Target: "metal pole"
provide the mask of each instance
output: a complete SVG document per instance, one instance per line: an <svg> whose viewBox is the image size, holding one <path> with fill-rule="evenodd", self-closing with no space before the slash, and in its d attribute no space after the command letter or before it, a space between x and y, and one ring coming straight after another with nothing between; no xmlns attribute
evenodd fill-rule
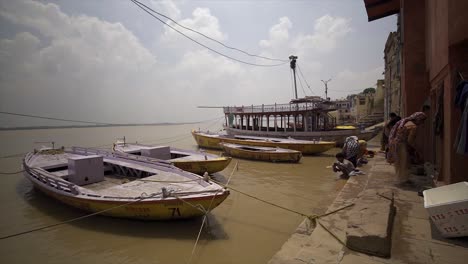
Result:
<svg viewBox="0 0 468 264"><path fill-rule="evenodd" d="M329 82L333 79L330 79L326 81L322 80L320 80L324 83L325 87L325 92L326 98L324 99L328 100L328 85L327 87L328 82Z"/></svg>
<svg viewBox="0 0 468 264"><path fill-rule="evenodd" d="M296 74L295 70L296 66L296 61L298 57L296 56L291 55L289 58L290 60L290 66L293 71L294 80L295 94L295 98L298 99L297 89L296 80Z"/></svg>

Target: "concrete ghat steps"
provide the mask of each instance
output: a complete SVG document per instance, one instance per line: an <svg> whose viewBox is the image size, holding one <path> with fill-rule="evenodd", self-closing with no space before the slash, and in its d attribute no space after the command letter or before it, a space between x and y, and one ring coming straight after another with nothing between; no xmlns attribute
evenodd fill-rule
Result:
<svg viewBox="0 0 468 264"><path fill-rule="evenodd" d="M375 160L371 160L367 167L371 169L364 175L355 176L350 178L327 211L330 212L355 202L355 206L321 218L314 230L308 218L303 222L295 232L269 262L270 264L291 263L345 263L351 256L344 259L344 255L350 252L345 246L325 230L331 231L340 240L344 243L351 237L350 246L362 252L370 252L377 255L387 256L391 243L391 236L388 232L392 222L394 211L392 202L378 195L376 189L370 189L364 192L371 182ZM379 221L361 221L359 217L372 217ZM375 259L375 263L380 263L381 258L368 256L370 260ZM382 195L391 197L391 191L387 191ZM371 209L363 213L363 207ZM369 208L369 203L373 203L375 207ZM380 217L376 218L376 208ZM361 232L364 228L368 232ZM348 226L351 221L351 230Z"/></svg>
<svg viewBox="0 0 468 264"><path fill-rule="evenodd" d="M380 194L384 190L367 189L360 193L358 198L355 202L355 206L349 210L349 216L346 233L346 246L352 250L372 255L389 258L391 253L391 238L395 209L393 195L393 191L390 197Z"/></svg>

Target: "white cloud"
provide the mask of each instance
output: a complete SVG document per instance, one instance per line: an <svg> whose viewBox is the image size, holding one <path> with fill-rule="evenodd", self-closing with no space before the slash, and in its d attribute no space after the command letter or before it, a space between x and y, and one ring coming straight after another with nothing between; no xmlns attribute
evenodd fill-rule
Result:
<svg viewBox="0 0 468 264"><path fill-rule="evenodd" d="M349 33L352 31L350 24L350 20L340 17L333 17L329 15L324 15L316 20L314 24L314 33L312 34L301 35L296 38L294 46L300 51L307 53L329 53L336 49L341 38L345 37Z"/></svg>
<svg viewBox="0 0 468 264"><path fill-rule="evenodd" d="M26 32L20 32L8 39L0 39L0 107L4 110L65 118L109 122L142 122L193 121L222 114L217 110L197 110L196 105L226 105L284 103L293 97L288 64L281 67L254 67L238 63L204 49L166 27L155 49L148 50L130 30L120 23L113 23L94 17L83 15L70 15L62 11L57 5L31 1L9 1L1 7L0 15ZM270 57L286 58L291 54L299 54L299 64L313 91L320 94L322 85L311 80L320 80L320 74L326 64L322 64L315 55L320 54L325 56L338 47L340 40L350 32L349 20L326 15L316 20L312 32L307 34L293 34L293 24L288 17L282 17L268 30L268 39L259 42L259 54ZM182 24L225 43L228 35L223 31L219 19L207 8L195 8L188 18L184 18L178 6L173 1L156 1L151 4L177 20ZM346 70L336 76L329 87L342 90L346 87L359 88L369 86L368 82L375 83L377 73L373 71L358 73ZM258 59L256 63L267 64L272 62ZM303 96L302 89L298 85L298 93ZM227 52L216 45L215 50ZM202 39L193 33L186 33L191 36ZM306 93L310 95L309 89L305 87Z"/></svg>
<svg viewBox="0 0 468 264"><path fill-rule="evenodd" d="M288 17L281 17L278 24L275 25L270 28L269 33L269 39L267 40L261 40L259 44L262 48L270 48L275 47L282 46L288 43L289 39L289 30L292 26L292 24Z"/></svg>
<svg viewBox="0 0 468 264"><path fill-rule="evenodd" d="M156 11L166 15L172 19L177 20L181 17L181 12L180 10L174 1L168 0L151 0L150 3L150 7Z"/></svg>
<svg viewBox="0 0 468 264"><path fill-rule="evenodd" d="M290 38L289 30L292 28L292 24L287 17L282 17L279 22L270 29L268 40L261 40L259 44L262 48L269 49L277 52L282 49L286 49L295 53L302 57L306 54L311 58L314 54L323 53L329 53L338 47L338 41L352 31L350 24L350 19L339 17L333 17L329 15L325 15L315 20L314 27L314 32L311 34L300 34L296 37Z"/></svg>
<svg viewBox="0 0 468 264"><path fill-rule="evenodd" d="M192 17L180 20L178 23L183 26L199 32L209 37L218 41L225 41L227 38L227 34L223 33L221 30L218 18L212 15L210 9L206 8L196 8L192 13ZM200 49L201 47L167 26L164 26L165 30L161 38L164 45L169 48L176 49L193 49L193 47ZM212 43L202 36L179 26L172 22L168 21L170 25L186 35L202 43Z"/></svg>
<svg viewBox="0 0 468 264"><path fill-rule="evenodd" d="M378 79L382 79L383 77L384 66L378 66L378 67L359 72L354 71L346 69L338 73L329 84L330 95L335 98L346 97L346 95L360 92L366 88L375 86Z"/></svg>
<svg viewBox="0 0 468 264"><path fill-rule="evenodd" d="M0 91L2 108L20 112L48 114L54 116L61 115L76 119L83 119L83 114L91 118L98 116L103 120L128 121L129 112L115 104L123 99L141 96L142 80L140 76L148 74L155 67L156 59L139 41L135 36L120 23L110 23L93 17L83 16L67 16L57 5L30 1L9 2L1 12L2 16L13 23L18 24L39 32L38 37L29 32L20 32L12 39L1 39L0 44L0 67L9 71L1 75L0 83L2 87ZM14 102L22 102L21 106ZM104 115L94 115L98 112ZM8 98L17 98L14 101Z"/></svg>

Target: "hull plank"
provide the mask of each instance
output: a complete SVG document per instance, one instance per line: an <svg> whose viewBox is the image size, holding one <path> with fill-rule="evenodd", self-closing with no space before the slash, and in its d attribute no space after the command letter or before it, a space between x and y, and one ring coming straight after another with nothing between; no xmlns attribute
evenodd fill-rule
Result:
<svg viewBox="0 0 468 264"><path fill-rule="evenodd" d="M274 162L299 162L302 156L301 152L288 149L271 148L263 147L258 147L238 145L237 144L221 143L221 145L226 153L231 156L245 159L265 161Z"/></svg>
<svg viewBox="0 0 468 264"><path fill-rule="evenodd" d="M222 149L220 143L227 143L243 145L265 147L277 147L299 151L306 155L318 154L326 151L336 146L335 142L317 141L311 141L287 139L266 138L238 138L230 136L226 136L215 134L209 134L200 132L192 131L192 135L199 146L205 148L218 149Z"/></svg>

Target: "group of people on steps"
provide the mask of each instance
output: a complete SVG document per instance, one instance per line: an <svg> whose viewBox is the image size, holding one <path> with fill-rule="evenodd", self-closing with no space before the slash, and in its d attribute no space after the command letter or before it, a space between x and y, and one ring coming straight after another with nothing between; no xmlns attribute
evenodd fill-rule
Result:
<svg viewBox="0 0 468 264"><path fill-rule="evenodd" d="M422 112L416 112L411 115L403 119L394 113L389 114L389 120L384 126L382 138L382 151L385 151L386 158L389 163L394 164L397 180L399 184L406 184L411 183L409 180L409 169L411 156L416 154L415 142L417 131L417 127L423 124L427 116ZM349 136L345 141L342 151L336 154L337 161L333 164L332 168L334 172L341 172L340 178L346 179L354 175L363 173L355 168L362 162L366 151L365 141L358 140L357 136Z"/></svg>

